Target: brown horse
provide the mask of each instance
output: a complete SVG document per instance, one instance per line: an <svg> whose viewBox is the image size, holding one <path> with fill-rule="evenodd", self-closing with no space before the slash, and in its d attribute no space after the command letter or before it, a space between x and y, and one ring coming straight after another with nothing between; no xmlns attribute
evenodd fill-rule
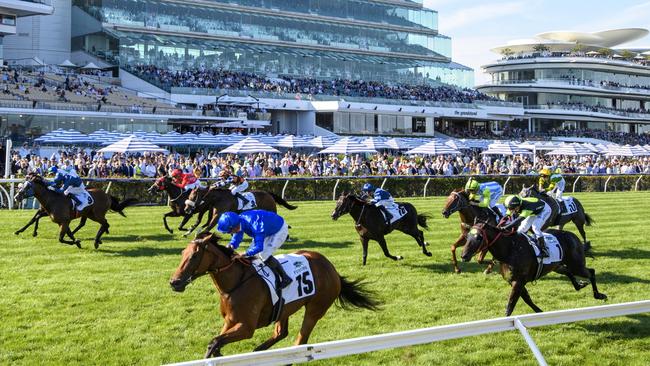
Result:
<svg viewBox="0 0 650 366"><path fill-rule="evenodd" d="M552 212L548 220L543 229L554 226L558 226L561 231L567 222L573 222L578 230L583 240L583 244L585 245L585 251L589 251L591 249L591 245L589 241L587 241L584 226L591 226L595 221L586 213L584 208L578 199L573 198L573 201L576 207L576 213L562 215L560 205L556 199L546 194L539 191L535 185L529 187L523 186L519 196L524 197L534 197L542 200L548 204L552 211Z"/></svg>
<svg viewBox="0 0 650 366"><path fill-rule="evenodd" d="M397 203L405 208L407 212L402 218L390 225L386 223L384 217L379 208L369 203L353 194L347 194L343 193L338 200L335 209L331 215L332 220L336 220L341 216L349 213L355 222L355 228L359 235L361 241L363 253L362 263L366 266L368 246L369 241L373 240L378 242L385 256L393 260L402 260L403 256L392 256L388 250L386 241L384 236L394 230L400 231L408 235L413 237L421 248L423 254L429 257L433 255L425 248L428 244L424 239L423 231L418 229L418 225L428 230L427 221L428 216L417 213L416 207L409 203Z"/></svg>
<svg viewBox="0 0 650 366"><path fill-rule="evenodd" d="M213 187L207 190L203 190L196 188L192 190L185 202L185 214L191 215L195 212L201 213L212 208L212 218L207 224L202 226L202 232L209 232L217 223L222 213L227 212L241 212L238 208L238 200L228 189ZM281 197L271 192L259 191L250 191L255 195L256 208L277 213L277 204L294 211L297 207L290 204ZM188 233L195 229L199 222L194 225Z"/></svg>
<svg viewBox="0 0 650 366"><path fill-rule="evenodd" d="M93 199L93 204L85 208L80 212L76 211L73 207L71 199L60 193L49 189L46 181L40 176L36 174L30 173L15 197L17 201L21 200L32 195L38 200L43 209L60 228L59 235L59 242L70 245L75 245L80 248L80 241L74 238L74 234L85 225L88 218L100 224L100 228L95 237L94 246L96 250L102 242L100 237L105 233L109 233L109 224L105 217L108 211L112 210L125 217L123 210L138 201L134 199L127 199L121 202L116 198L105 193L101 190L96 188L87 189ZM77 218L81 218L80 223L74 231L70 230L70 222ZM72 240L64 240L66 235Z"/></svg>
<svg viewBox="0 0 650 366"><path fill-rule="evenodd" d="M224 322L221 332L209 344L205 358L221 355L220 349L227 344L251 338L256 330L270 324L273 305L267 286L247 260L230 249L219 244L217 236L212 234L200 234L198 238L190 242L183 252L180 264L172 276L170 284L174 291L182 292L192 280L209 273L215 286L220 294L220 309ZM296 341L296 345L307 343L310 335L317 322L322 318L338 297L341 308L353 307L377 310L380 303L356 281L349 281L340 275L329 260L317 252L299 251L294 254L304 255L308 260L314 279L294 279L304 288L317 289L313 295L284 305L275 326L273 336L257 347L255 351L268 349L288 335L288 318L304 306L305 312L302 325Z"/></svg>
<svg viewBox="0 0 650 366"><path fill-rule="evenodd" d="M445 218L449 218L455 212L459 212L461 233L457 240L452 244L451 249L453 267L455 273L462 273L458 265L456 254L457 247L465 245L466 237L469 230L476 220L487 221L493 225L497 225L497 218L491 210L472 205L470 203L468 194L462 189L456 189L450 193L446 201L442 214ZM490 274L494 265L494 260L484 261L487 251L479 252L478 264L489 264L484 273Z"/></svg>
<svg viewBox="0 0 650 366"><path fill-rule="evenodd" d="M37 210L37 211L29 222L24 226L20 229L14 232L15 235L18 235L23 232L29 227L32 225L34 225L33 233L32 236L35 237L37 236L38 232L37 232L40 219L49 215L48 214L42 207Z"/></svg>
<svg viewBox="0 0 650 366"><path fill-rule="evenodd" d="M538 267L537 256L528 242L524 235L511 232L506 233L489 224L479 223L472 227L467 236L467 242L463 249L462 260L468 262L475 253L487 250L500 262L503 278L511 284L511 291L505 313L507 317L511 315L520 296L535 312L543 311L533 303L525 286L529 282L536 280L538 276ZM544 265L538 277L545 275L552 271L565 275L570 279L576 291L586 286L587 283L577 281L576 276L587 278L591 281L594 299L606 300L607 296L599 292L597 288L594 269L586 267L585 255L582 244L577 236L571 232L558 230L547 230L546 232L556 237L563 255L560 261Z"/></svg>
<svg viewBox="0 0 650 366"><path fill-rule="evenodd" d="M191 191L189 190L186 191L172 183L171 177L164 176L157 179L147 191L149 193L153 193L157 191L164 191L169 195L169 206L172 210L163 215L164 228L171 234L173 234L173 230L169 228L167 221L167 217L175 217L184 216L178 227L178 230L188 230L183 227L191 217L193 215L184 213L185 202ZM191 227L195 228L199 224L202 219L204 212L201 212L197 218L196 224ZM209 218L212 214L210 211ZM187 234L192 231L188 231Z"/></svg>

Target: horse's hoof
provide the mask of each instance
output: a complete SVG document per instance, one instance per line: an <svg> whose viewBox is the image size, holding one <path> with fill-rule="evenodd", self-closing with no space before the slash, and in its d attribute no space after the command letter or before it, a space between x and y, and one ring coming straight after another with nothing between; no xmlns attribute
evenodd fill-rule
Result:
<svg viewBox="0 0 650 366"><path fill-rule="evenodd" d="M425 243L424 241L425 246L429 246L430 244L429 243L425 241Z"/></svg>
<svg viewBox="0 0 650 366"><path fill-rule="evenodd" d="M37 233L33 233L32 237L33 235L33 237L37 237L38 234Z"/></svg>
<svg viewBox="0 0 650 366"><path fill-rule="evenodd" d="M607 300L607 296L605 294L601 293L598 293L594 295L594 298L601 300Z"/></svg>
<svg viewBox="0 0 650 366"><path fill-rule="evenodd" d="M396 260L399 260L397 261L402 260L405 259L401 256L396 256Z"/></svg>
<svg viewBox="0 0 650 366"><path fill-rule="evenodd" d="M462 272L460 268L456 268L455 270L454 268L454 273L456 274L460 274Z"/></svg>
<svg viewBox="0 0 650 366"><path fill-rule="evenodd" d="M423 254L427 256L427 257L431 257L432 255L432 253L430 252L424 252Z"/></svg>
<svg viewBox="0 0 650 366"><path fill-rule="evenodd" d="M579 290L589 285L589 282L585 281L578 281L578 289L576 290Z"/></svg>
<svg viewBox="0 0 650 366"><path fill-rule="evenodd" d="M81 242L80 240L76 240L74 243L74 245L78 246L76 247L80 249L81 249Z"/></svg>
<svg viewBox="0 0 650 366"><path fill-rule="evenodd" d="M14 235L18 235L21 233L19 231L15 231L14 234Z"/></svg>
<svg viewBox="0 0 650 366"><path fill-rule="evenodd" d="M100 245L101 243L102 245L102 241L95 241L94 246L95 249L98 249Z"/></svg>

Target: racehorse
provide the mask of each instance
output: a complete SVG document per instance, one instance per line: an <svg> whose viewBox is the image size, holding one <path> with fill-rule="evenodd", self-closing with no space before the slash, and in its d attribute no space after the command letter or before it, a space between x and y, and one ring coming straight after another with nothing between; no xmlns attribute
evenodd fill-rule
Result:
<svg viewBox="0 0 650 366"><path fill-rule="evenodd" d="M118 199L105 193L101 190L96 188L87 189L93 200L93 204L85 208L80 212L73 208L71 199L60 193L49 189L46 181L40 176L34 173L30 173L16 195L15 200L20 201L25 198L33 195L39 202L42 208L55 223L59 224L60 229L59 234L59 242L70 245L75 245L80 248L80 240L75 239L74 234L84 226L88 218L100 224L100 227L95 237L94 246L96 250L102 242L101 238L104 233L109 233L109 224L105 217L106 213L110 210L114 211L125 217L123 210L127 207L137 202L137 200L132 198L119 202ZM79 225L72 232L70 229L70 222L77 218L81 218ZM64 240L66 235L72 240Z"/></svg>
<svg viewBox="0 0 650 366"><path fill-rule="evenodd" d="M413 237L421 248L423 254L430 257L432 254L425 248L428 244L424 239L423 231L418 229L418 225L424 228L428 228L427 221L428 216L422 214L418 215L417 211L413 205L409 203L397 203L407 209L407 213L402 218L390 225L386 224L384 217L379 208L369 203L353 194L344 194L339 197L335 208L331 215L332 219L336 220L343 215L349 213L356 223L355 227L360 237L363 253L363 265L366 265L369 240L377 241L382 249L385 256L393 260L402 260L403 256L394 256L389 253L384 236L395 229Z"/></svg>
<svg viewBox="0 0 650 366"><path fill-rule="evenodd" d="M176 217L183 216L183 219L179 225L177 230L188 230L183 227L191 217L193 215L184 213L184 207L186 199L189 198L190 190L186 191L172 183L171 177L164 176L157 179L147 190L148 193L153 193L157 191L165 191L168 195L170 199L169 204L171 211L164 214L163 219L165 229L171 234L173 234L173 230L169 228L167 221L167 217ZM197 221L193 227L195 228L200 222L204 212L202 212L197 219Z"/></svg>
<svg viewBox="0 0 650 366"><path fill-rule="evenodd" d="M552 212L548 220L543 229L549 227L558 226L561 231L565 224L572 221L577 228L583 240L585 251L589 251L591 249L591 245L589 241L587 241L584 226L591 226L594 222L592 218L586 213L582 205L578 199L574 198L573 199L576 211L571 214L562 215L560 205L556 199L546 194L540 192L534 185L527 187L524 185L520 193L520 197L534 197L542 200L548 204L551 208Z"/></svg>
<svg viewBox="0 0 650 366"><path fill-rule="evenodd" d="M37 211L29 222L24 226L20 229L14 232L15 235L18 235L26 230L29 226L34 225L33 234L31 236L36 237L38 233L37 233L39 222L42 217L44 217L48 216L48 214L42 207L37 210Z"/></svg>
<svg viewBox="0 0 650 366"><path fill-rule="evenodd" d="M192 280L209 273L215 286L220 294L220 309L224 322L221 332L209 342L205 358L221 355L221 348L227 344L251 338L256 330L270 324L273 305L265 280L258 276L255 269L247 259L235 253L232 249L219 245L217 235L200 233L197 239L191 241L183 252L180 264L172 276L170 284L174 291L182 292ZM257 347L255 351L268 349L288 335L288 318L304 306L305 312L301 328L295 342L298 345L307 343L313 329L337 298L341 307L345 309L352 307L377 310L380 303L357 281L348 281L338 273L330 261L320 253L309 251L298 251L294 253L307 257L314 279L298 277L299 285L316 291L313 295L285 304L275 324L273 336Z"/></svg>
<svg viewBox="0 0 650 366"><path fill-rule="evenodd" d="M449 218L455 212L459 212L461 232L459 237L451 246L452 262L455 273L462 273L458 265L456 254L457 247L465 245L466 236L476 219L486 221L493 225L497 225L497 218L493 212L487 208L483 208L470 204L469 197L467 193L462 189L456 189L450 193L446 201L442 214L445 218ZM484 273L491 273L494 264L494 260L484 261L487 251L479 252L478 264L489 264Z"/></svg>
<svg viewBox="0 0 650 366"><path fill-rule="evenodd" d="M506 233L488 223L479 223L474 225L467 235L467 242L463 249L461 259L466 262L470 260L475 253L487 250L502 264L501 269L503 278L511 284L511 291L506 308L506 317L511 315L520 296L535 312L543 311L533 303L525 286L529 282L534 280L553 271L568 276L577 292L588 284L577 281L576 276L587 278L591 281L594 298L604 300L608 297L604 294L599 292L597 288L594 269L586 267L584 249L578 237L571 232L559 230L547 230L546 232L556 237L563 253L561 261L543 265L538 277L538 267L537 256L525 236L512 232Z"/></svg>
<svg viewBox="0 0 650 366"><path fill-rule="evenodd" d="M219 219L221 214L228 211L235 212L241 212L238 209L238 198L233 195L228 189L212 187L207 190L203 190L196 188L192 190L185 202L185 213L189 215L195 212L201 213L213 208L211 219L207 224L202 226L203 232L208 232L215 226ZM277 203L290 210L295 210L297 207L290 204L281 197L271 192L259 191L250 191L255 195L256 208L277 213ZM188 234L195 229L199 222L197 221L196 225L192 226L188 232Z"/></svg>

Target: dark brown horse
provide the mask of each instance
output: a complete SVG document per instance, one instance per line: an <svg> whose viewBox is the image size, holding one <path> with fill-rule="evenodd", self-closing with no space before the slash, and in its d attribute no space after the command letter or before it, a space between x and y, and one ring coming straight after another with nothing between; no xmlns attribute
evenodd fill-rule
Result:
<svg viewBox="0 0 650 366"><path fill-rule="evenodd" d="M451 249L453 268L455 273L461 273L461 269L459 268L456 253L457 247L465 245L466 237L469 230L476 220L486 221L496 226L497 224L497 218L493 212L487 208L483 208L470 204L469 197L467 193L462 189L456 189L450 193L446 201L442 214L445 218L449 218L455 212L459 212L461 233L457 240L451 245ZM484 273L491 273L494 264L494 260L484 261L487 251L479 252L478 264L489 264Z"/></svg>
<svg viewBox="0 0 650 366"><path fill-rule="evenodd" d="M368 242L371 240L377 241L382 249L385 256L393 260L402 260L403 256L392 256L388 250L386 241L384 236L395 229L413 237L422 249L422 253L427 256L433 255L425 248L428 244L424 239L423 231L418 229L418 225L424 228L428 228L427 223L427 216L422 214L418 215L414 206L409 203L398 203L406 208L407 212L405 216L390 225L386 224L384 217L379 208L369 203L353 194L344 194L339 197L335 208L331 216L333 220L337 220L341 216L349 213L356 224L355 227L360 237L363 253L363 265L366 265L368 246Z"/></svg>
<svg viewBox="0 0 650 366"><path fill-rule="evenodd" d="M474 254L483 250L487 250L502 264L501 268L503 277L510 283L512 288L506 308L506 317L511 315L520 296L535 312L543 311L533 303L524 285L537 279L538 266L537 257L532 247L523 235L515 233L505 233L493 226L485 223L478 223L472 227L467 236L467 242L463 249L462 256L463 261L469 261ZM547 274L552 271L565 275L570 279L577 292L588 284L576 280L576 276L590 279L594 298L604 300L607 296L599 292L597 288L594 269L587 268L583 246L577 236L571 232L558 230L547 230L546 232L554 235L557 239L564 255L560 261L549 264L544 264L539 277Z"/></svg>
<svg viewBox="0 0 650 366"><path fill-rule="evenodd" d="M267 286L248 261L230 249L219 244L217 236L210 234L200 234L198 238L190 242L183 252L180 264L169 282L174 291L182 292L191 281L205 274L210 274L214 285L220 294L220 311L224 320L224 324L219 335L213 338L204 357L221 356L221 348L228 344L252 337L256 329L270 325L273 306ZM300 251L295 253L307 257L314 279L294 279L301 285L316 291L313 295L284 305L275 326L272 337L257 347L255 351L268 349L288 335L288 321L290 316L304 307L305 312L301 328L295 342L298 345L307 343L313 328L337 299L342 308L354 307L377 310L379 302L356 281L349 281L340 275L329 260L318 252Z"/></svg>
<svg viewBox="0 0 650 366"><path fill-rule="evenodd" d="M187 230L184 226L193 215L184 213L185 202L190 194L191 190L186 191L172 183L171 177L164 176L157 179L152 186L146 192L152 193L159 191L165 191L169 197L169 206L172 210L163 215L164 228L170 233L174 231L168 226L167 219L169 217L178 217L182 216L183 218L178 227L179 231ZM196 224L192 226L194 228L199 225L204 213L203 212L198 216Z"/></svg>
<svg viewBox="0 0 650 366"><path fill-rule="evenodd" d="M48 214L42 207L37 210L37 211L29 222L24 226L20 229L14 232L15 235L18 235L26 230L29 226L34 225L33 234L31 236L36 237L38 233L37 233L39 222L39 220L43 217L49 216L48 215Z"/></svg>
<svg viewBox="0 0 650 366"><path fill-rule="evenodd" d="M185 213L190 215L195 212L204 212L212 208L212 218L207 224L202 226L202 232L209 232L217 223L222 213L227 212L241 212L238 209L238 200L229 190L222 188L212 187L208 190L203 190L196 188L191 192L185 203ZM259 191L250 191L255 195L256 208L277 213L277 204L294 211L297 207L290 204L281 197L271 192ZM188 233L192 231L198 224L198 220L196 225L192 227Z"/></svg>
<svg viewBox="0 0 650 366"><path fill-rule="evenodd" d="M542 200L548 204L551 208L552 212L546 224L543 229L549 227L558 226L561 231L567 222L573 222L577 228L583 240L583 244L585 245L585 251L589 251L591 249L591 245L589 241L587 241L584 226L591 226L594 222L592 218L585 211L579 200L574 197L573 201L576 207L576 213L562 215L560 205L556 199L546 194L539 191L535 185L529 187L523 186L519 196L524 197L534 197Z"/></svg>
<svg viewBox="0 0 650 366"><path fill-rule="evenodd" d="M95 236L94 247L97 249L102 242L101 238L104 233L109 233L109 224L105 217L108 211L112 210L125 217L123 210L127 207L137 202L137 199L127 199L121 202L116 198L105 193L99 189L93 188L87 189L93 200L93 204L85 208L80 212L76 211L73 207L71 199L60 193L49 189L47 183L41 176L32 173L27 176L25 181L15 197L17 201L21 200L32 195L38 200L43 209L60 228L59 235L59 242L71 245L75 245L80 248L80 241L74 238L74 234L85 225L88 218L100 224L100 228ZM70 222L77 218L81 218L79 225L72 231L70 228ZM66 235L72 240L65 240Z"/></svg>

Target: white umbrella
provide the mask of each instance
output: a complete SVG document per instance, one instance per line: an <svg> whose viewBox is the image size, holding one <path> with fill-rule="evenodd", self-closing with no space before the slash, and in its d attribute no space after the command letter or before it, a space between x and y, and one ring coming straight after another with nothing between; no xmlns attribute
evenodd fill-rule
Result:
<svg viewBox="0 0 650 366"><path fill-rule="evenodd" d="M393 149L387 142L382 139L380 139L376 137L370 137L366 139L361 141L361 143L374 150L387 149Z"/></svg>
<svg viewBox="0 0 650 366"><path fill-rule="evenodd" d="M339 140L331 146L325 149L320 151L319 154L342 154L367 153L375 153L375 150L349 137L344 138Z"/></svg>
<svg viewBox="0 0 650 366"><path fill-rule="evenodd" d="M304 147L308 147L312 148L314 147L310 142L305 139L292 135L288 135L277 140L270 145L277 147L282 147L291 149Z"/></svg>
<svg viewBox="0 0 650 366"><path fill-rule="evenodd" d="M260 153L264 152L267 153L279 153L279 150L278 150L255 139L251 138L246 138L238 142L219 152L222 154L237 154Z"/></svg>
<svg viewBox="0 0 650 366"><path fill-rule="evenodd" d="M520 147L516 144L512 142L499 142L488 145L488 149L480 154L487 155L502 155L506 156L519 155L531 155L532 153L531 151Z"/></svg>
<svg viewBox="0 0 650 366"><path fill-rule="evenodd" d="M448 140L444 142L445 144L446 145L456 150L466 150L471 149L468 144L465 143L459 140Z"/></svg>
<svg viewBox="0 0 650 366"><path fill-rule="evenodd" d="M313 147L322 149L328 147L333 146L337 139L333 139L328 137L319 136L309 140L309 142Z"/></svg>
<svg viewBox="0 0 650 366"><path fill-rule="evenodd" d="M92 70L97 70L102 69L95 64L93 62L89 62L89 63L82 67L81 68L81 69Z"/></svg>
<svg viewBox="0 0 650 366"><path fill-rule="evenodd" d="M591 56L597 55L600 55L600 52L594 51L590 51L585 54Z"/></svg>
<svg viewBox="0 0 650 366"><path fill-rule="evenodd" d="M76 65L69 60L67 58L66 60L56 66L67 68L75 68L78 66Z"/></svg>
<svg viewBox="0 0 650 366"><path fill-rule="evenodd" d="M623 56L618 54L615 54L611 57L616 58L623 58Z"/></svg>
<svg viewBox="0 0 650 366"><path fill-rule="evenodd" d="M156 152L167 152L167 150L160 147L138 137L134 135L132 135L97 151L100 153L110 152L123 153L133 153Z"/></svg>
<svg viewBox="0 0 650 366"><path fill-rule="evenodd" d="M650 155L650 153L644 149L633 146L628 145L624 146L611 145L605 155L608 156L618 156L629 157L642 156L646 156Z"/></svg>
<svg viewBox="0 0 650 366"><path fill-rule="evenodd" d="M93 140L87 135L83 134L75 130L70 129L68 130L62 130L58 131L55 135L51 135L46 141L48 143L73 144L87 143Z"/></svg>
<svg viewBox="0 0 650 366"><path fill-rule="evenodd" d="M393 138L387 141L386 140L386 145L388 145L390 149L399 150L404 150L411 149L420 145L422 145L421 144L411 139L395 138Z"/></svg>
<svg viewBox="0 0 650 366"><path fill-rule="evenodd" d="M416 154L425 155L457 155L462 153L460 151L453 148L438 140L433 140L423 145L413 149L406 152L406 154L412 155Z"/></svg>
<svg viewBox="0 0 650 366"><path fill-rule="evenodd" d="M571 145L566 145L558 148L546 154L550 156L575 156L594 155L595 153L591 150L586 147L576 144Z"/></svg>

